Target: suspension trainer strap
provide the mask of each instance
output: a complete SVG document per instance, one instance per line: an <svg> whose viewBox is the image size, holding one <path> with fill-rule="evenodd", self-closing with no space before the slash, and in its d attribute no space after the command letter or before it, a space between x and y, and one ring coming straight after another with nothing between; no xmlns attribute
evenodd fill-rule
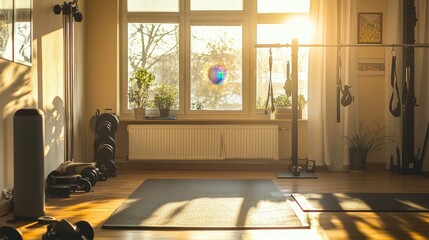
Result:
<svg viewBox="0 0 429 240"><path fill-rule="evenodd" d="M350 90L351 86L346 85L345 84L343 89L342 82L342 64L341 57L340 55L339 61L339 65L338 74L340 87L341 93L341 99L340 101L342 106L345 107L351 104L353 100L353 96L351 94Z"/></svg>
<svg viewBox="0 0 429 240"><path fill-rule="evenodd" d="M271 112L274 112L275 110L273 95L272 75L272 51L270 48L269 53L269 82L267 98L265 105L265 113L267 116L268 112L268 105L271 97Z"/></svg>
<svg viewBox="0 0 429 240"><path fill-rule="evenodd" d="M391 79L392 93L390 99L389 106L389 110L394 117L399 117L401 114L401 103L398 86L397 80L396 63L396 56L392 55L391 74ZM394 107L394 105L395 95L396 97L396 103Z"/></svg>

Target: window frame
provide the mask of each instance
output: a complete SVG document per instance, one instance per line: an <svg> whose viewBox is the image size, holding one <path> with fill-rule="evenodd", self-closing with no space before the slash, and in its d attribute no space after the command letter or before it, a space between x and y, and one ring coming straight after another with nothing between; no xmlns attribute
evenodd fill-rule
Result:
<svg viewBox="0 0 429 240"><path fill-rule="evenodd" d="M120 25L119 29L120 35L119 59L120 71L120 98L119 102L120 110L120 115L128 117L133 117L133 110L128 108L128 101L127 97L128 85L128 76L127 72L128 58L128 47L127 32L129 19L140 20L143 22L179 23L179 110L175 110L171 111L171 115L175 115L181 118L236 118L240 119L251 118L266 119L270 117L265 115L263 110L257 109L256 99L257 89L256 68L257 64L256 59L256 49L254 46L257 40L257 24L280 22L287 18L302 15L309 16L312 12L304 13L257 13L257 0L243 0L243 10L217 11L190 10L190 0L179 0L179 12L127 12L127 0L120 1ZM191 69L190 62L190 48L191 24L196 21L214 25L219 25L219 23L231 21L241 21L242 31L242 110L191 110L190 73ZM158 115L158 109L146 109L147 115Z"/></svg>

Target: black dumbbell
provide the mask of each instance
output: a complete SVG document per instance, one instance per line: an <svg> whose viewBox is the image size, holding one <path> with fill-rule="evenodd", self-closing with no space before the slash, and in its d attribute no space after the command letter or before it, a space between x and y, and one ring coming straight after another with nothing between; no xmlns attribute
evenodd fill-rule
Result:
<svg viewBox="0 0 429 240"><path fill-rule="evenodd" d="M98 172L95 168L87 167L83 169L80 174L81 174L82 177L87 179L91 184L92 187L95 186L96 183L98 179Z"/></svg>
<svg viewBox="0 0 429 240"><path fill-rule="evenodd" d="M20 231L12 227L8 226L4 226L0 227L0 240L23 240L22 235Z"/></svg>
<svg viewBox="0 0 429 240"><path fill-rule="evenodd" d="M113 159L107 159L109 160L97 161L96 166L98 167L96 168L103 169L107 172L107 177L116 176L117 165Z"/></svg>
<svg viewBox="0 0 429 240"><path fill-rule="evenodd" d="M110 159L114 159L115 156L114 149L111 145L107 144L100 144L95 153L95 156L96 162L102 161L106 161Z"/></svg>
<svg viewBox="0 0 429 240"><path fill-rule="evenodd" d="M119 124L119 120L116 116L116 115L109 113L103 113L97 117L95 127L95 131L99 136L103 137L114 136L114 135L118 128Z"/></svg>
<svg viewBox="0 0 429 240"><path fill-rule="evenodd" d="M67 221L64 219L60 221L54 221L50 223L47 227L47 232L42 236L42 240L47 240L68 239L79 240L94 239L94 230L90 223L86 221L80 221L74 224L74 225Z"/></svg>
<svg viewBox="0 0 429 240"><path fill-rule="evenodd" d="M96 136L96 137L94 141L94 150L96 151L99 147L101 144L105 144L110 145L114 150L116 147L116 143L114 139L115 138L109 137L111 136L106 137Z"/></svg>

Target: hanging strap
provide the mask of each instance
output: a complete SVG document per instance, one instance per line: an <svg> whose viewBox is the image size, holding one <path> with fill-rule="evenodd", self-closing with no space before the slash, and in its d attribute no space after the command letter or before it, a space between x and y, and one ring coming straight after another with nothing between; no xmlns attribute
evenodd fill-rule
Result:
<svg viewBox="0 0 429 240"><path fill-rule="evenodd" d="M410 65L405 68L405 81L403 89L402 102L404 106L409 106L411 105L418 106L417 104L417 100L415 96L409 89L410 89L409 84L410 86L410 81L411 75L410 77L411 71Z"/></svg>
<svg viewBox="0 0 429 240"><path fill-rule="evenodd" d="M343 89L342 82L342 65L341 56L342 58L341 54L339 59L338 74L339 82L341 93L341 99L340 101L342 106L346 107L347 106L351 104L353 100L353 96L351 94L350 90L351 86L346 85L345 84Z"/></svg>
<svg viewBox="0 0 429 240"><path fill-rule="evenodd" d="M391 79L392 93L390 99L389 106L389 110L394 117L399 117L401 114L401 103L398 86L397 80L396 63L396 56L392 54L391 74ZM396 97L396 103L394 107L394 105L395 95ZM392 50L393 54L394 50Z"/></svg>
<svg viewBox="0 0 429 240"><path fill-rule="evenodd" d="M271 112L274 112L275 110L275 108L273 96L273 92L272 75L272 51L270 47L269 54L269 82L267 98L265 105L265 113L267 116L268 112L268 105L271 97Z"/></svg>
<svg viewBox="0 0 429 240"><path fill-rule="evenodd" d="M288 60L287 63L287 68L286 75L286 79L284 87L283 87L288 98L289 97L291 96L292 89L292 85L290 71L290 64Z"/></svg>

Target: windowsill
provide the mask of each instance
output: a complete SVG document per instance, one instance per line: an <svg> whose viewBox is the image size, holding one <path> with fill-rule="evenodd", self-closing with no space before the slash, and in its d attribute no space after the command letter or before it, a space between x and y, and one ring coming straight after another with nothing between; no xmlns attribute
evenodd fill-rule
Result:
<svg viewBox="0 0 429 240"><path fill-rule="evenodd" d="M121 117L120 120L121 122L141 124L235 124L239 123L250 124L271 124L286 123L291 122L291 119L269 119L259 118L261 119L255 118L179 118L179 117L175 120L160 120L156 119L156 120L152 119L148 120L144 119L135 119L134 117L130 117ZM308 119L298 119L299 122L306 122Z"/></svg>

